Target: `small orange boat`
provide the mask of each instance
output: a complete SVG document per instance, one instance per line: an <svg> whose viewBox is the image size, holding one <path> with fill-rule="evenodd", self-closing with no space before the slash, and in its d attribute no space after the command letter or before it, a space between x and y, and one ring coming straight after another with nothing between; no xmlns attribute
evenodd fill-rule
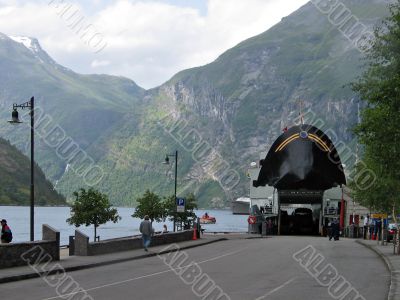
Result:
<svg viewBox="0 0 400 300"><path fill-rule="evenodd" d="M200 219L200 224L215 224L216 222L216 218L214 217L209 216L208 213L205 213Z"/></svg>

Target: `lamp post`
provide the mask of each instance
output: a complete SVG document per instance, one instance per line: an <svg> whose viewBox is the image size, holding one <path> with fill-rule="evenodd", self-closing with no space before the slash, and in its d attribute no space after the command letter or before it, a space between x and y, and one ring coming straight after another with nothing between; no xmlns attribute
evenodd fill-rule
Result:
<svg viewBox="0 0 400 300"><path fill-rule="evenodd" d="M169 157L175 157L175 184L174 193L175 205L175 209L176 211L177 187L177 170L178 156L178 152L176 149L175 154L168 154L166 155L164 164L169 164ZM173 225L173 230L175 233L176 229L176 223L175 218L174 216Z"/></svg>
<svg viewBox="0 0 400 300"><path fill-rule="evenodd" d="M34 242L34 97L31 97L30 101L20 104L13 104L12 119L8 122L12 124L16 124L23 123L19 119L18 112L18 108L24 109L29 107L30 111L31 131L31 171L30 194L30 240Z"/></svg>

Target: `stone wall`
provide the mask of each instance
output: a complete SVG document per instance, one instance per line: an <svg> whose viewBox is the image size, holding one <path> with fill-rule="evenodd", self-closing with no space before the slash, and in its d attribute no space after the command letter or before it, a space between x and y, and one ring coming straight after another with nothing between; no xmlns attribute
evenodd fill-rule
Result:
<svg viewBox="0 0 400 300"><path fill-rule="evenodd" d="M44 259L56 261L60 259L60 233L51 227L44 224L42 227L42 240L31 242L25 242L4 244L0 244L0 269L25 265L39 261L46 256L46 258Z"/></svg>
<svg viewBox="0 0 400 300"><path fill-rule="evenodd" d="M89 237L77 230L75 232L74 248L75 246L75 255L84 256L98 255L117 252L122 251L127 251L135 249L139 249L143 247L141 237L126 237L114 239L105 240L97 242L89 242ZM154 235L152 239L151 246L161 245L191 240L193 236L193 230L185 230L187 231L175 232L163 234Z"/></svg>

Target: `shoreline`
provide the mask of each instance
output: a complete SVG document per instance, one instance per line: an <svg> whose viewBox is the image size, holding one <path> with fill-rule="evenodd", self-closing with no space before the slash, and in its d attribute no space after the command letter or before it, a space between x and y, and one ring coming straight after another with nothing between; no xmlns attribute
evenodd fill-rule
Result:
<svg viewBox="0 0 400 300"><path fill-rule="evenodd" d="M49 207L56 208L71 207L71 205L36 205L33 207L38 208L42 208ZM215 210L228 211L232 209L228 207L224 208L199 208L195 209L195 211L200 210L208 210L212 211ZM30 205L13 205L1 204L0 202L0 207L30 207ZM118 208L130 208L135 209L135 207L131 206L114 206L113 204L113 207Z"/></svg>

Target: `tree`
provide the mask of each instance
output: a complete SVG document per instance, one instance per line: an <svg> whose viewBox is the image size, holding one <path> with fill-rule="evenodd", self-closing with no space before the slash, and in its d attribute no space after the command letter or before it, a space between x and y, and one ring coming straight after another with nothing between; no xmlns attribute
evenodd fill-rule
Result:
<svg viewBox="0 0 400 300"><path fill-rule="evenodd" d="M146 190L142 197L137 199L138 204L134 213L132 217L143 219L147 214L152 222L155 221L159 222L163 219L165 215L165 211L160 198L158 195L148 190Z"/></svg>
<svg viewBox="0 0 400 300"><path fill-rule="evenodd" d="M399 206L400 181L400 160L398 159L400 138L400 45L400 0L389 6L390 14L381 25L374 30L375 39L367 51L368 68L357 82L353 84L353 90L357 92L366 105L362 112L362 122L356 126L355 132L364 149L363 164L359 163L356 167L357 172L362 172L363 169L367 168L374 173L376 179L373 185L365 188L361 185L353 183L354 195L362 204L383 212L392 211L394 219Z"/></svg>
<svg viewBox="0 0 400 300"><path fill-rule="evenodd" d="M101 193L95 189L91 188L87 191L83 188L78 191L74 191L75 200L71 207L71 217L66 220L70 225L74 225L78 227L84 224L85 226L94 225L94 240L96 240L97 228L99 225L104 224L110 221L117 223L121 218L118 214L117 209L112 207L110 203L107 195Z"/></svg>
<svg viewBox="0 0 400 300"><path fill-rule="evenodd" d="M185 212L176 212L177 205L176 204L175 196L173 195L164 199L164 204L166 215L170 217L170 221L174 221L178 223L182 223L184 227L190 227L196 219L197 217L193 210L197 208L196 198L192 192L185 197Z"/></svg>

